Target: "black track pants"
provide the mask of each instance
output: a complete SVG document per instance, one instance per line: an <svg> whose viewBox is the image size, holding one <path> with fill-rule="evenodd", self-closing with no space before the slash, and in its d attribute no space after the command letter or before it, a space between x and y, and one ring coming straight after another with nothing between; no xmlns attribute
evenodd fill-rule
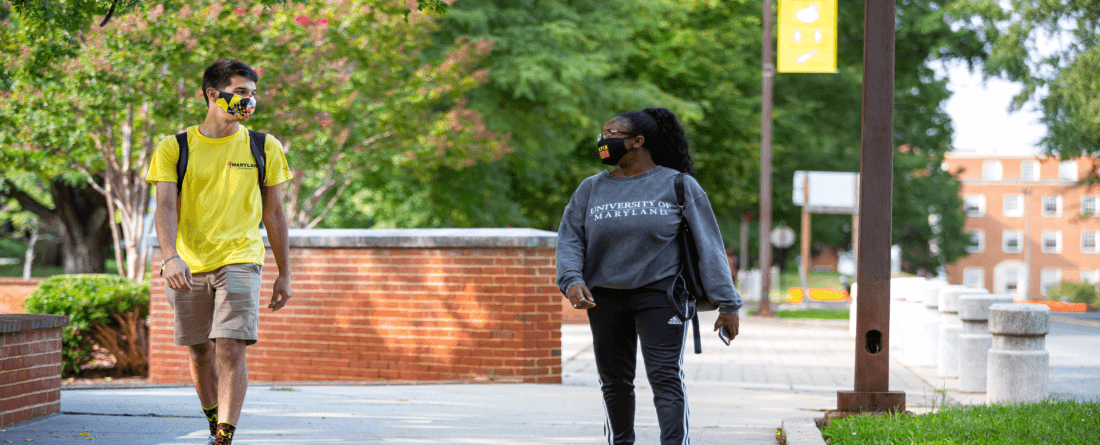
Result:
<svg viewBox="0 0 1100 445"><path fill-rule="evenodd" d="M587 311L594 339L594 352L604 398L607 418L604 429L610 445L635 444L634 422L635 412L634 380L638 339L641 339L642 352L647 376L652 387L661 434L661 445L685 445L690 443L688 436L688 409L682 368L687 328L672 312L663 293L656 293L651 290L613 290L594 288L592 293L597 306Z"/></svg>

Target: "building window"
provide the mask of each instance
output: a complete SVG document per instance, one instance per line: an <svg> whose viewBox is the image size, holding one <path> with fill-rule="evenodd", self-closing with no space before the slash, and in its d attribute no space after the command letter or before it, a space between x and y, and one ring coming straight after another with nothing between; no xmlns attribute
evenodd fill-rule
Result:
<svg viewBox="0 0 1100 445"><path fill-rule="evenodd" d="M1084 269L1086 270L1081 270L1080 275L1081 282L1092 284L1100 284L1100 269Z"/></svg>
<svg viewBox="0 0 1100 445"><path fill-rule="evenodd" d="M1019 253L1021 250L1021 232L1014 230L1005 230L1002 237L1003 241L1003 251L1006 253Z"/></svg>
<svg viewBox="0 0 1100 445"><path fill-rule="evenodd" d="M1063 201L1061 195L1048 195L1042 197L1042 212L1043 216L1048 216L1057 217L1062 215L1062 205Z"/></svg>
<svg viewBox="0 0 1100 445"><path fill-rule="evenodd" d="M1094 216L1098 215L1097 209L1098 207L1098 201L1100 201L1100 196L1094 195L1084 195L1081 200L1081 216Z"/></svg>
<svg viewBox="0 0 1100 445"><path fill-rule="evenodd" d="M1004 277L1005 293L1013 293L1017 291L1019 286L1019 276L1018 269L1011 267L1004 269Z"/></svg>
<svg viewBox="0 0 1100 445"><path fill-rule="evenodd" d="M1023 195L1015 194L1003 195L1003 214L1007 217L1023 217Z"/></svg>
<svg viewBox="0 0 1100 445"><path fill-rule="evenodd" d="M1083 231L1081 234L1081 251L1084 253L1100 253L1100 248L1098 248L1098 238L1100 238L1100 232L1094 231Z"/></svg>
<svg viewBox="0 0 1100 445"><path fill-rule="evenodd" d="M1001 161L983 161L982 179L986 180L1001 180L1003 170Z"/></svg>
<svg viewBox="0 0 1100 445"><path fill-rule="evenodd" d="M1022 161L1021 166L1021 172L1020 179L1027 181L1036 181L1040 179L1040 165L1038 161Z"/></svg>
<svg viewBox="0 0 1100 445"><path fill-rule="evenodd" d="M1061 253L1062 241L1062 231L1044 231L1042 234L1042 251L1045 253Z"/></svg>
<svg viewBox="0 0 1100 445"><path fill-rule="evenodd" d="M1064 180L1074 181L1078 180L1078 169L1076 161L1064 161L1059 164L1059 179Z"/></svg>
<svg viewBox="0 0 1100 445"><path fill-rule="evenodd" d="M1041 295L1046 296L1050 288L1061 282L1061 270L1053 268L1045 268L1041 270L1040 277L1040 289Z"/></svg>
<svg viewBox="0 0 1100 445"><path fill-rule="evenodd" d="M963 285L972 288L984 288L984 269L980 267L969 267L964 269L963 274Z"/></svg>
<svg viewBox="0 0 1100 445"><path fill-rule="evenodd" d="M984 230L975 230L969 232L970 238L970 243L966 246L966 251L970 253L981 253L984 249Z"/></svg>
<svg viewBox="0 0 1100 445"><path fill-rule="evenodd" d="M964 196L964 206L967 217L977 217L984 216L985 212L986 199L984 194L968 194Z"/></svg>

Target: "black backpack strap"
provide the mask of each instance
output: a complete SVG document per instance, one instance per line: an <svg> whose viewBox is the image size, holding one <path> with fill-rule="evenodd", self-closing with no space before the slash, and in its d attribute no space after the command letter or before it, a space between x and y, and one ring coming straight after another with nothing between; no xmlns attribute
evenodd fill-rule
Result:
<svg viewBox="0 0 1100 445"><path fill-rule="evenodd" d="M687 230L686 221L683 220L684 217L683 212L685 208L685 204L684 179L685 173L681 172L677 176L675 180L675 189L678 207L680 208L682 221L680 230ZM694 347L694 352L701 355L701 337L697 310L692 317L692 323Z"/></svg>
<svg viewBox="0 0 1100 445"><path fill-rule="evenodd" d="M677 199L677 203L681 210L683 210L685 206L684 189L684 177L685 173L680 172L677 176L675 182L675 187Z"/></svg>
<svg viewBox="0 0 1100 445"><path fill-rule="evenodd" d="M249 134L250 148L258 169L258 182L261 193L261 199L265 202L266 190L265 184L266 174L266 154L265 152L266 134L257 131L249 130Z"/></svg>
<svg viewBox="0 0 1100 445"><path fill-rule="evenodd" d="M699 324L698 313L697 311L692 318L692 327L694 332L693 336L694 344L694 350L695 354L702 354L701 343L701 337Z"/></svg>
<svg viewBox="0 0 1100 445"><path fill-rule="evenodd" d="M182 195L182 188L184 181L185 174L187 169L189 152L187 136L189 132L185 131L176 135L176 139L179 147L179 152L176 165L177 179L177 199L181 193Z"/></svg>

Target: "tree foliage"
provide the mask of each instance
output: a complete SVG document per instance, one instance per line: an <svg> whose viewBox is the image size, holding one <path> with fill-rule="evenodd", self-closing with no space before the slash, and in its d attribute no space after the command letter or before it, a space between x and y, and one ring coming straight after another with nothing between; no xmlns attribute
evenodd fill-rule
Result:
<svg viewBox="0 0 1100 445"><path fill-rule="evenodd" d="M1042 113L1041 121L1048 129L1041 143L1046 152L1066 158L1100 155L1100 81L1095 74L1100 62L1100 0L1032 1L958 0L951 5L951 15L958 25L971 29L979 35L986 51L982 71L986 77L1002 77L1022 84L1024 89L1013 99L1012 108L1018 110L1029 104L1037 104Z"/></svg>
<svg viewBox="0 0 1100 445"><path fill-rule="evenodd" d="M228 57L245 60L260 72L261 110L248 125L280 137L296 175L287 197L294 227L311 227L323 219L328 208L353 180L370 184L374 177L400 176L423 181L439 165L459 171L476 162L494 159L508 150L505 137L486 130L479 114L464 107L462 95L483 81L484 73L475 69L476 61L490 48L486 42L458 41L435 59L418 57L433 25L431 17L390 1L321 1L283 6L226 6L216 2L202 2L170 11L156 5L121 17L113 27L90 27L81 37L75 57L57 57L49 68L36 73L26 68L34 53L33 49L2 54L0 64L13 75L10 90L0 92L0 164L7 171L34 172L44 184L63 172L85 181L109 199L112 217L118 256L123 275L141 280L145 259L136 242L149 230L145 222L150 190L144 179L153 149L161 139L201 121L207 111L200 94L201 71L215 59ZM13 21L3 28L7 35L28 37L22 43L32 47L35 42ZM403 202L404 197L389 195L389 203Z"/></svg>
<svg viewBox="0 0 1100 445"><path fill-rule="evenodd" d="M494 40L494 52L486 59L491 81L470 94L471 106L489 116L490 127L511 132L514 152L499 162L479 167L483 178L442 173L439 185L465 191L461 205L425 185L422 201L435 203L437 224L460 224L478 220L476 213L499 208L487 222L554 228L574 187L585 177L603 169L593 151L593 136L607 119L625 111L660 105L675 110L684 121L700 182L708 192L728 244L735 244L740 215L758 208L760 122L761 4L754 0L717 1L629 0L594 2L464 0L453 5L436 37L439 46L459 36ZM944 1L915 0L899 3L895 135L896 145L909 147L895 165L894 239L902 245L907 269L932 271L962 255L961 206L952 174L937 169L951 138L951 123L941 104L950 96L944 78L938 78L929 66L932 61L951 59L974 60L982 51L974 32L954 29L944 20ZM790 200L795 170L859 171L863 20L863 2L841 2L839 71L835 74L777 74L774 104L774 221L797 227L799 211ZM814 242L844 248L850 243L850 217L823 215L814 218ZM934 233L929 217L940 219L940 230ZM928 246L936 239L940 247L934 254Z"/></svg>

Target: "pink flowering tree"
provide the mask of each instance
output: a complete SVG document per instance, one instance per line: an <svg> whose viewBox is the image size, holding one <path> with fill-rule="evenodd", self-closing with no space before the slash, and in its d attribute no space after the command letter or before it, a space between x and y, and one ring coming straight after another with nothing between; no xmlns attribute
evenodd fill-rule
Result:
<svg viewBox="0 0 1100 445"><path fill-rule="evenodd" d="M119 274L142 281L147 260L139 242L152 230L147 222L152 191L144 179L154 148L161 139L201 122L206 110L200 94L202 69L217 58L230 57L247 62L260 72L259 112L245 125L280 138L295 176L285 196L292 227L314 227L360 179L374 175L400 175L428 180L433 167L461 168L498 158L507 151L506 137L487 131L479 114L466 108L461 96L485 81L486 72L474 70L478 60L490 50L490 43L460 41L443 54L428 57L420 53L434 25L431 17L384 0L314 1L286 6L238 5L203 0L169 12L160 5L122 16L109 27L92 27L83 35L75 57L57 59L45 74L20 71L33 56L32 50L0 52L0 63L11 76L11 86L0 93L0 171L34 173L45 183L59 175L85 182L106 199ZM3 36L20 36L9 23L0 23Z"/></svg>

